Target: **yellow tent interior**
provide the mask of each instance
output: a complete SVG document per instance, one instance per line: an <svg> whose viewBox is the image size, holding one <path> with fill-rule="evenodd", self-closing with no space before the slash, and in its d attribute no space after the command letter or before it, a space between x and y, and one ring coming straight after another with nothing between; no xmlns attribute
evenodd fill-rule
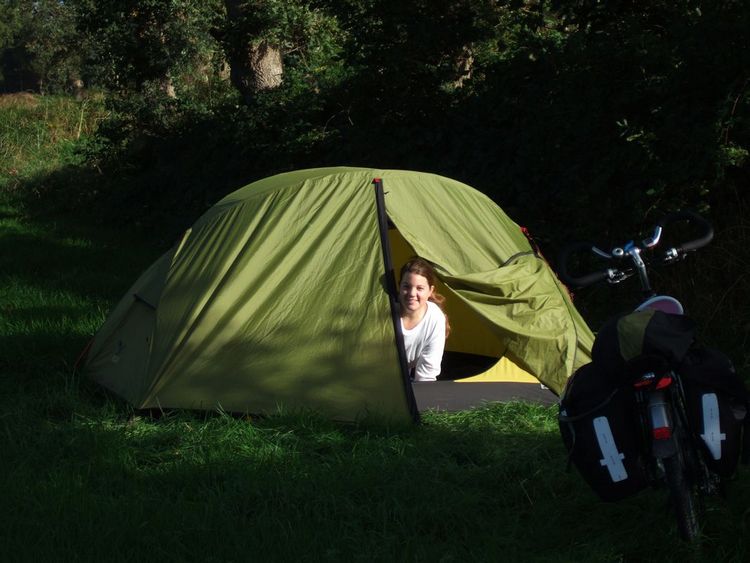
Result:
<svg viewBox="0 0 750 563"><path fill-rule="evenodd" d="M459 383L520 383L541 387L538 379L524 370L503 354L505 347L495 334L484 326L485 321L438 279L436 291L446 297L444 308L452 328L451 333L446 342L446 356L440 380L449 380ZM396 276L404 263L416 253L395 227L390 226L389 231L389 241ZM453 354L459 355L456 362L450 362Z"/></svg>

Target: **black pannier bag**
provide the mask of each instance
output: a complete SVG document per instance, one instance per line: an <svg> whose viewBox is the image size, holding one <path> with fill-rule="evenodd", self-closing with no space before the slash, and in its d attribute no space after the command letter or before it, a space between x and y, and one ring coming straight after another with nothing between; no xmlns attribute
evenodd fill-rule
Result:
<svg viewBox="0 0 750 563"><path fill-rule="evenodd" d="M569 459L587 483L603 501L616 501L633 495L648 486L644 461L641 456L641 437L638 432L635 398L631 386L613 385L612 378L592 362L583 366L570 378L560 403L559 424L562 438L569 454Z"/></svg>
<svg viewBox="0 0 750 563"><path fill-rule="evenodd" d="M561 434L571 462L594 491L605 501L616 501L633 495L650 485L643 454L645 447L632 382L646 371L663 371L680 363L694 341L694 322L686 317L653 310L645 310L616 316L607 321L597 335L592 350L592 362L582 367L571 377L561 400L559 420Z"/></svg>
<svg viewBox="0 0 750 563"><path fill-rule="evenodd" d="M596 336L592 349L592 360L594 364L608 367L608 377L619 384L633 381L638 375L637 370L644 365L644 358L660 358L669 368L674 369L679 365L694 343L695 322L687 316L671 314L648 309L616 316L606 322Z"/></svg>
<svg viewBox="0 0 750 563"><path fill-rule="evenodd" d="M704 448L704 458L710 470L723 477L729 477L734 474L743 448L743 438L748 439L747 432L743 432L747 424L748 394L744 383L735 370L730 359L722 353L714 349L696 346L689 351L678 370L681 375L685 392L689 422L694 435L700 438L699 442Z"/></svg>

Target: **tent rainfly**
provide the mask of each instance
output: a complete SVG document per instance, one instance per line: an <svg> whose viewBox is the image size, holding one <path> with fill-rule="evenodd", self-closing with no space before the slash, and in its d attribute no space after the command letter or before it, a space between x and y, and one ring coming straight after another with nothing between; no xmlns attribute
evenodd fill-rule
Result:
<svg viewBox="0 0 750 563"><path fill-rule="evenodd" d="M176 244L141 275L111 313L92 341L85 368L92 379L139 408L222 409L227 412L268 413L306 408L343 421L373 414L395 420L418 419L420 390L442 382L410 384L406 371L398 317L395 273L411 255L419 255L435 265L453 331L447 341L441 378L453 392L470 389L470 383L488 383L509 389L532 386L560 393L573 370L589 361L593 336L549 266L534 250L520 228L489 198L465 184L432 174L404 171L338 167L290 172L259 180L228 195L201 216Z"/></svg>

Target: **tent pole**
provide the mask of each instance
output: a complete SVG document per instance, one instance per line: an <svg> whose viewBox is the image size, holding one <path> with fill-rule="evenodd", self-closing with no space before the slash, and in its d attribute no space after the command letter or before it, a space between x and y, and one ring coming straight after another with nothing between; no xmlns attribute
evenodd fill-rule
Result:
<svg viewBox="0 0 750 563"><path fill-rule="evenodd" d="M377 208L379 231L383 256L385 283L389 297L389 301L399 360L408 408L414 421L419 423L420 417L413 389L409 376L398 308L398 295L395 281L395 277L388 235L388 221L384 197L383 182L381 178L375 178L372 183L375 189L376 204Z"/></svg>

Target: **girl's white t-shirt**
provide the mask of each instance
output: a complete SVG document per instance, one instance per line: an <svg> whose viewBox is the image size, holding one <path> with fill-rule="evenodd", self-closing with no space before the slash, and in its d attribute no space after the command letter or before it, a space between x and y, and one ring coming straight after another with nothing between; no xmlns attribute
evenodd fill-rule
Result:
<svg viewBox="0 0 750 563"><path fill-rule="evenodd" d="M416 326L409 330L405 329L401 320L401 326L409 371L414 370L414 381L435 381L441 370L441 364L445 343L446 321L445 316L439 306L428 300L425 315Z"/></svg>

